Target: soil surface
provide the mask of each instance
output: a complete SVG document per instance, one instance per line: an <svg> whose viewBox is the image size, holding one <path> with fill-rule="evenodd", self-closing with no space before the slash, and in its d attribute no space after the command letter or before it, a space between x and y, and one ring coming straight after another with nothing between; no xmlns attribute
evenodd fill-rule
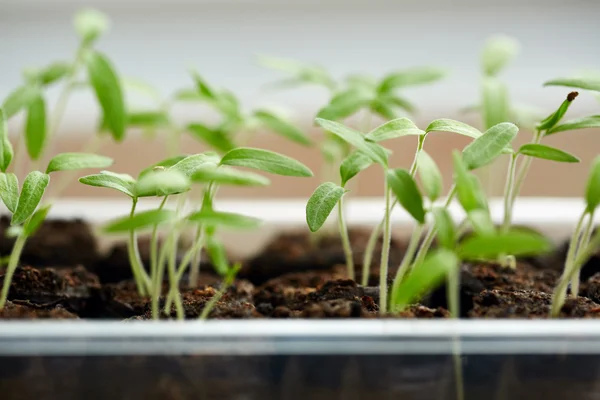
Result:
<svg viewBox="0 0 600 400"><path fill-rule="evenodd" d="M243 266L235 283L227 289L210 313L208 318L379 318L379 250L375 255L369 271L368 286L360 286L364 250L370 231L366 229L352 229L350 233L357 276L355 281L347 278L341 242L337 236L331 235L315 239L304 232L285 232L276 237L258 254L242 262ZM52 220L46 222L25 247L21 266L16 271L9 292L9 302L0 314L0 318L22 318L151 319L151 298L140 296L131 278L125 244L117 243L105 254L100 254L91 228L81 220ZM552 253L539 258L520 260L515 271L494 264L476 263L462 265L460 295L461 318L547 318L554 286L559 278L566 250L565 246L561 246ZM600 318L600 254L591 259L582 270L580 296L567 301L560 315L565 318ZM196 319L219 290L221 279L208 264L203 263L197 287L187 287L187 279L182 280L181 301L185 318ZM441 287L431 293L425 294L419 303L387 318L448 318L445 286ZM393 239L390 257L388 283L392 279L404 253L406 243ZM162 311L160 318L176 318L176 309L164 310L169 287L165 283L158 303ZM0 250L1 255L9 255L13 241L2 236ZM140 238L141 258L148 264L148 239ZM0 235L4 234L9 222L7 218L0 218ZM4 279L4 269L0 266L0 285Z"/></svg>

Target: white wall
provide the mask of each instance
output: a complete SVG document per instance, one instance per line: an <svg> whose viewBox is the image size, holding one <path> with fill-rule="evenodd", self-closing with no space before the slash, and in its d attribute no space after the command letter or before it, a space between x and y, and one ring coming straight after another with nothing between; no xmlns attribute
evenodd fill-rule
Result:
<svg viewBox="0 0 600 400"><path fill-rule="evenodd" d="M205 1L179 0L151 1L0 0L0 94L2 98L19 83L21 68L71 56L76 42L71 26L71 15L83 5L92 5L110 14L114 28L99 44L113 59L123 75L136 76L152 81L164 92L190 84L186 67L195 65L206 78L217 84L233 88L249 105L280 102L298 111L314 111L326 98L320 90L298 90L280 94L260 93L261 85L278 76L253 64L253 54L264 53L320 62L338 76L353 72L367 72L378 75L394 69L425 64L445 66L452 71L451 77L443 83L409 92L421 108L447 116L459 107L474 102L477 97L478 53L487 35L500 32L516 36L523 43L523 53L505 75L516 100L553 108L562 98L565 90L540 87L545 79L568 74L580 68L600 68L600 54L598 50L600 1L562 1L550 0L460 1L308 0ZM79 118L97 114L91 96L81 96L71 103L67 123L76 123ZM599 110L597 104L588 96L579 101L580 107Z"/></svg>

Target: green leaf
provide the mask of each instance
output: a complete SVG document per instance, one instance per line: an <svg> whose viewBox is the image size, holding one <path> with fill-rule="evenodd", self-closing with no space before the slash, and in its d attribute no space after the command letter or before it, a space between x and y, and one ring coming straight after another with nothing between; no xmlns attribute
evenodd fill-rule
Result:
<svg viewBox="0 0 600 400"><path fill-rule="evenodd" d="M235 144L233 143L225 132L219 129L214 129L198 123L193 123L188 125L187 129L193 137L209 146L219 152L225 153L235 148Z"/></svg>
<svg viewBox="0 0 600 400"><path fill-rule="evenodd" d="M0 173L0 196L3 202L12 214L15 212L18 204L19 196L19 185L17 176L13 173Z"/></svg>
<svg viewBox="0 0 600 400"><path fill-rule="evenodd" d="M511 37L503 35L497 35L488 39L485 44L482 52L481 59L482 68L485 75L491 76L495 76L513 60L517 55L520 49L520 45L517 40Z"/></svg>
<svg viewBox="0 0 600 400"><path fill-rule="evenodd" d="M596 208L600 205L600 156L597 156L593 161L589 176L587 181L585 198L587 205L587 212L593 213Z"/></svg>
<svg viewBox="0 0 600 400"><path fill-rule="evenodd" d="M387 182L399 202L412 217L421 224L425 223L425 212L423 204L423 199L415 181L407 170L401 169L397 169L387 171Z"/></svg>
<svg viewBox="0 0 600 400"><path fill-rule="evenodd" d="M189 156L182 159L178 162L170 167L169 166L169 170L174 170L178 171L182 173L188 177L192 177L198 170L207 166L216 167L220 160L220 158L217 153L210 151L202 153L198 154Z"/></svg>
<svg viewBox="0 0 600 400"><path fill-rule="evenodd" d="M44 98L42 96L38 96L38 98L29 105L25 133L25 142L29 156L33 160L38 160L42 154L46 140L46 110Z"/></svg>
<svg viewBox="0 0 600 400"><path fill-rule="evenodd" d="M176 220L177 214L175 211L166 209L156 209L138 213L132 217L128 216L122 217L114 220L104 226L103 231L106 233L123 233L133 231L140 231L144 229L152 228L158 225Z"/></svg>
<svg viewBox="0 0 600 400"><path fill-rule="evenodd" d="M135 127L145 127L143 128L151 127L155 128L161 127L168 126L170 122L167 114L163 111L157 110L159 111L148 111L130 112L128 115L128 125Z"/></svg>
<svg viewBox="0 0 600 400"><path fill-rule="evenodd" d="M596 78L588 78L574 77L570 78L559 78L548 81L544 83L544 86L560 86L600 92L600 79Z"/></svg>
<svg viewBox="0 0 600 400"><path fill-rule="evenodd" d="M469 169L474 170L490 163L500 155L501 155L514 139L518 132L518 127L511 123L505 122L496 125L487 130L483 135L472 142L463 150L463 158Z"/></svg>
<svg viewBox="0 0 600 400"><path fill-rule="evenodd" d="M0 106L0 169L2 172L6 172L12 160L13 156L13 148L8 136L8 130L7 121L8 117L3 108Z"/></svg>
<svg viewBox="0 0 600 400"><path fill-rule="evenodd" d="M561 132L582 129L592 128L596 128L600 127L600 115L594 115L581 118L570 120L563 123L555 126L546 132L545 136L556 133Z"/></svg>
<svg viewBox="0 0 600 400"><path fill-rule="evenodd" d="M436 67L425 66L421 67L414 67L389 74L382 80L378 88L378 92L387 93L398 88L427 84L439 81L447 75L447 71Z"/></svg>
<svg viewBox="0 0 600 400"><path fill-rule="evenodd" d="M44 206L36 211L28 222L26 222L23 228L23 233L28 237L32 236L40 227L46 218L52 206L53 205L49 204Z"/></svg>
<svg viewBox="0 0 600 400"><path fill-rule="evenodd" d="M58 171L76 170L94 168L105 168L111 166L114 162L112 158L90 153L60 153L51 159L46 170L47 174Z"/></svg>
<svg viewBox="0 0 600 400"><path fill-rule="evenodd" d="M485 77L482 83L482 113L485 126L487 130L491 127L500 123L509 121L511 116L508 89L504 83L495 78Z"/></svg>
<svg viewBox="0 0 600 400"><path fill-rule="evenodd" d="M220 161L220 165L238 166L251 168L278 175L300 177L310 177L314 175L311 170L303 164L296 160L278 153L266 150L253 148L238 147L226 153Z"/></svg>
<svg viewBox="0 0 600 400"><path fill-rule="evenodd" d="M253 228L259 227L262 223L261 219L234 213L217 211L210 209L202 209L201 211L193 213L187 217L187 220L198 223L203 225L234 228L238 229Z"/></svg>
<svg viewBox="0 0 600 400"><path fill-rule="evenodd" d="M443 184L441 172L433 159L422 149L418 156L418 171L424 191L432 202L439 198L441 194Z"/></svg>
<svg viewBox="0 0 600 400"><path fill-rule="evenodd" d="M9 94L7 98L3 101L2 107L4 110L6 120L10 119L13 116L23 109L25 109L41 95L40 90L37 86L29 85L19 87Z"/></svg>
<svg viewBox="0 0 600 400"><path fill-rule="evenodd" d="M442 118L444 119L437 119L431 122L424 132L428 133L434 131L450 132L455 133L475 139L476 139L483 135L479 130L469 125L462 122L450 119Z"/></svg>
<svg viewBox="0 0 600 400"><path fill-rule="evenodd" d="M162 95L159 90L151 84L143 80L138 79L129 77L121 77L122 85L123 89L126 94L126 97L132 93L136 93L146 99L149 99L157 105L161 105L163 103L163 99Z"/></svg>
<svg viewBox="0 0 600 400"><path fill-rule="evenodd" d="M146 174L138 180L135 186L135 193L137 197L164 196L182 193L190 189L191 185L190 179L180 171L170 170L157 170L150 173Z"/></svg>
<svg viewBox="0 0 600 400"><path fill-rule="evenodd" d="M286 86L297 86L303 83L309 83L321 85L331 89L335 88L335 82L324 68L320 66L305 63L294 60L261 55L258 59L259 62L262 66L291 74L294 78L286 80L287 84ZM294 85L290 85L293 81Z"/></svg>
<svg viewBox="0 0 600 400"><path fill-rule="evenodd" d="M447 209L442 207L436 207L432 209L432 213L434 217L434 222L437 233L438 240L442 248L452 249L456 246L457 236L456 228L454 223Z"/></svg>
<svg viewBox="0 0 600 400"><path fill-rule="evenodd" d="M195 83L197 92L206 99L215 100L217 99L217 94L199 74L197 71L192 71L192 77Z"/></svg>
<svg viewBox="0 0 600 400"><path fill-rule="evenodd" d="M365 139L361 133L350 128L342 124L337 122L319 118L315 120L323 129L337 136L368 156L375 162L384 166L388 166L388 158L383 148L367 141Z"/></svg>
<svg viewBox="0 0 600 400"><path fill-rule="evenodd" d="M189 156L185 155L178 155L180 156L176 156L165 159L148 167L144 169L139 173L138 178L139 179L143 176L155 170L155 167L163 167L166 169L171 167L187 157Z"/></svg>
<svg viewBox="0 0 600 400"><path fill-rule="evenodd" d="M501 233L490 236L474 236L466 239L460 243L458 253L461 259L471 260L484 259L493 259L503 254L508 254L516 256L530 256L537 255L548 252L552 247L548 239L541 235L530 231L522 231L514 230L507 233Z"/></svg>
<svg viewBox="0 0 600 400"><path fill-rule="evenodd" d="M340 170L341 184L343 188L346 184L346 183L360 172L373 164L373 160L363 153L359 151L355 151L344 159L340 165Z"/></svg>
<svg viewBox="0 0 600 400"><path fill-rule="evenodd" d="M247 186L266 186L270 184L270 180L261 175L245 171L240 171L233 168L223 167L224 166L216 167L206 166L195 171L191 178L193 182L208 183L213 182L220 185Z"/></svg>
<svg viewBox="0 0 600 400"><path fill-rule="evenodd" d="M454 273L459 267L459 260L455 253L446 249L438 249L428 256L421 265L415 265L410 273L400 284L394 292L392 296L392 309L402 309L411 304L419 301L422 295L433 290L443 282L449 274Z"/></svg>
<svg viewBox="0 0 600 400"><path fill-rule="evenodd" d="M550 160L560 162L572 163L576 163L581 162L579 158L571 154L553 147L548 146L540 144L526 144L521 147L518 152L524 155L542 159Z"/></svg>
<svg viewBox="0 0 600 400"><path fill-rule="evenodd" d="M199 102L205 100L205 97L199 93L196 89L184 88L186 89L181 89L176 92L173 97L174 100L182 102Z"/></svg>
<svg viewBox="0 0 600 400"><path fill-rule="evenodd" d="M87 54L86 63L89 79L94 89L97 99L114 140L118 142L122 141L125 136L128 119L120 80L116 71L109 60L106 56L96 51L92 51Z"/></svg>
<svg viewBox="0 0 600 400"><path fill-rule="evenodd" d="M417 127L409 118L397 118L385 123L374 129L365 135L365 139L375 142L379 142L385 140L397 138L409 135L423 135L426 133Z"/></svg>
<svg viewBox="0 0 600 400"><path fill-rule="evenodd" d="M386 104L395 106L404 110L409 113L413 113L417 111L417 107L408 100L399 96L395 95L389 94L381 94L377 97L380 99Z"/></svg>
<svg viewBox="0 0 600 400"><path fill-rule="evenodd" d="M274 132L294 142L307 146L311 145L312 142L304 132L296 126L272 113L262 110L254 111L254 117L260 121L261 123Z"/></svg>
<svg viewBox="0 0 600 400"><path fill-rule="evenodd" d="M110 22L107 16L103 13L94 9L84 9L77 13L74 19L74 28L84 44L90 44L103 34L110 27Z"/></svg>
<svg viewBox="0 0 600 400"><path fill-rule="evenodd" d="M213 238L211 238L207 241L206 248L207 252L212 262L214 268L217 273L221 276L226 276L230 270L226 252L224 246Z"/></svg>
<svg viewBox="0 0 600 400"><path fill-rule="evenodd" d="M458 151L453 151L453 157L455 177L454 176L457 192L457 196L460 203L463 208L467 213L476 209L485 209L486 205L482 201L482 195L479 191L479 188L476 183L475 177L469 173L466 165Z"/></svg>
<svg viewBox="0 0 600 400"><path fill-rule="evenodd" d="M103 171L100 173L78 178L80 183L91 186L115 189L127 195L132 198L135 198L135 188L136 180L128 174L120 174L107 171Z"/></svg>
<svg viewBox="0 0 600 400"><path fill-rule="evenodd" d="M487 209L480 209L482 208L472 210L467 213L467 217L472 226L474 231L478 234L484 236L489 235L493 235L496 233L496 229L489 212Z"/></svg>
<svg viewBox="0 0 600 400"><path fill-rule="evenodd" d="M578 96L578 92L570 92L567 97L561 104L558 109L543 120L537 125L537 130L547 130L552 128L559 123L562 118L567 111L574 99Z"/></svg>
<svg viewBox="0 0 600 400"><path fill-rule="evenodd" d="M37 78L42 85L49 85L65 77L70 73L72 68L70 64L63 62L54 62L38 72Z"/></svg>
<svg viewBox="0 0 600 400"><path fill-rule="evenodd" d="M346 191L345 189L331 182L327 182L320 185L314 192L309 199L306 206L306 218L307 224L311 232L316 232L321 228Z"/></svg>
<svg viewBox="0 0 600 400"><path fill-rule="evenodd" d="M42 198L50 179L49 175L36 171L32 171L25 178L16 209L12 217L11 225L20 225L30 217L35 211Z"/></svg>
<svg viewBox="0 0 600 400"><path fill-rule="evenodd" d="M363 89L351 88L336 95L331 99L330 103L319 111L317 115L318 118L329 120L340 120L354 114L364 107L367 107L373 99L373 95Z"/></svg>
<svg viewBox="0 0 600 400"><path fill-rule="evenodd" d="M397 118L397 115L392 106L383 101L378 97L371 102L370 107L371 112L382 117L385 120L389 120Z"/></svg>

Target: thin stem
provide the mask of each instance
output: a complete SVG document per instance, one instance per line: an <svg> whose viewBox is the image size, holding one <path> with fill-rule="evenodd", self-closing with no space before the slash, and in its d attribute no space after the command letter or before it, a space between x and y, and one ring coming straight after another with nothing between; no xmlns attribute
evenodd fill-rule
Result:
<svg viewBox="0 0 600 400"><path fill-rule="evenodd" d="M151 286L150 279L146 273L140 258L136 234L134 230L129 231L129 238L127 248L130 265L137 289L140 296L147 296L151 291ZM137 203L137 198L133 198L132 207L130 213L130 218L134 216Z"/></svg>
<svg viewBox="0 0 600 400"><path fill-rule="evenodd" d="M171 233L168 238L164 245L161 247L157 265L156 273L152 276L153 288L150 294L152 294L151 305L152 318L155 320L159 319L159 300L162 293L162 286L164 274L165 265L167 262L167 257L169 253L171 247L175 245L173 243L174 239L174 233Z"/></svg>
<svg viewBox="0 0 600 400"><path fill-rule="evenodd" d="M206 304L203 309L199 317L200 320L206 320L214 307L222 297L225 293L229 286L224 280L221 288L218 290Z"/></svg>
<svg viewBox="0 0 600 400"><path fill-rule="evenodd" d="M514 183L516 162L518 157L516 153L513 153L510 160L507 175L506 184L504 192L504 218L502 228L502 233L507 233L510 227L512 219L512 196Z"/></svg>
<svg viewBox="0 0 600 400"><path fill-rule="evenodd" d="M150 264L151 276L155 276L157 270L158 246L158 225L154 225L151 236L150 247ZM162 210L164 207L169 196L164 196L157 210Z"/></svg>
<svg viewBox="0 0 600 400"><path fill-rule="evenodd" d="M435 238L437 231L434 224L429 229L419 249L415 258L415 265L423 262ZM453 185L448 195L444 204L444 208L447 208L453 199L456 193L456 187L457 186Z"/></svg>
<svg viewBox="0 0 600 400"><path fill-rule="evenodd" d="M423 229L423 225L418 225L414 229L410 239L409 244L405 253L402 261L400 265L397 270L395 278L393 284L392 293L392 297L395 298L395 295L404 277L409 270L415 255Z"/></svg>
<svg viewBox="0 0 600 400"><path fill-rule="evenodd" d="M530 167L534 157L526 157L518 171L516 180L511 195L511 209L513 208L517 197L519 196L520 192L525 180ZM536 131L533 138L532 143L539 144L543 136L541 131Z"/></svg>
<svg viewBox="0 0 600 400"><path fill-rule="evenodd" d="M384 222L383 239L381 256L380 269L380 302L379 306L381 315L385 315L387 312L387 285L388 265L391 237L391 220L390 216L391 212L391 192L386 179L384 188L385 198L385 213Z"/></svg>
<svg viewBox="0 0 600 400"><path fill-rule="evenodd" d="M594 214L593 212L589 214L587 223L577 243L575 252L573 258L575 259L580 252L588 245L590 240L593 228L593 222ZM577 298L579 293L580 275L580 269L576 269L573 273L573 276L571 280L571 297Z"/></svg>
<svg viewBox="0 0 600 400"><path fill-rule="evenodd" d="M355 270L354 265L353 254L350 242L349 234L347 228L344 217L343 208L343 196L338 203L338 221L339 231L346 260L348 279L355 280Z"/></svg>
<svg viewBox="0 0 600 400"><path fill-rule="evenodd" d="M171 297L171 292L175 302L176 315L178 320L184 320L184 312L183 305L181 299L181 295L179 289L179 281L177 280L176 265L177 234L175 228L172 235L172 244L169 250L169 254L168 271L170 284L169 297ZM168 306L167 310L171 309Z"/></svg>
<svg viewBox="0 0 600 400"><path fill-rule="evenodd" d="M190 273L188 277L188 286L193 288L197 286L199 277L201 260L201 246L200 249L193 254L191 260L191 264ZM204 230L202 225L199 225L196 231L195 238L195 244L201 241L204 235Z"/></svg>
<svg viewBox="0 0 600 400"><path fill-rule="evenodd" d="M0 297L0 310L3 309L7 300L13 276L15 271L17 267L25 244L27 239L26 235L22 233L17 238L13 246L8 265L5 272L4 276L4 280L2 290Z"/></svg>
<svg viewBox="0 0 600 400"><path fill-rule="evenodd" d="M588 213L584 212L579 219L570 241L565 263L565 267L558 284L554 291L551 312L551 314L554 318L558 316L564 303L569 282L574 274L574 269L577 269L576 260L579 256L576 257L577 247L577 243L581 235L583 223ZM585 254L591 244L591 242L580 254Z"/></svg>

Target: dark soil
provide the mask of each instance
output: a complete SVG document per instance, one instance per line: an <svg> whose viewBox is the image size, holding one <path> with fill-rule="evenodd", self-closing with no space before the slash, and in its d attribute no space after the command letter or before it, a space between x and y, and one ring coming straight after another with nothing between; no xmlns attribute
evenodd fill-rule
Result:
<svg viewBox="0 0 600 400"><path fill-rule="evenodd" d="M96 240L89 226L80 220L68 221L59 220L46 222L25 248L22 265L17 269L10 289L9 302L2 312L0 318L78 318L115 319L151 319L151 300L140 296L131 278L125 245L119 242L104 255L99 254ZM369 274L369 286L364 287L347 278L342 248L338 236L325 236L316 241L305 232L288 232L275 237L261 253L245 261L237 280L216 304L208 318L378 318L379 255L376 251ZM563 245L553 253L541 258L521 260L516 270L505 269L493 264L464 264L461 271L460 312L462 318L548 318L552 291L559 277L565 250ZM590 260L583 270L580 297L568 300L560 316L567 318L595 318L600 315L600 254ZM191 319L198 317L206 305L219 289L221 279L204 263L197 287L189 289L185 278L181 290L185 317ZM445 286L441 287L423 297L420 302L389 318L448 318ZM370 230L354 228L351 232L358 283L361 279L363 252ZM405 243L393 239L388 280L390 284L404 252ZM148 239L140 239L141 257L148 263ZM0 254L9 254L12 244L10 239L1 239ZM159 304L163 309L168 288L165 282ZM162 313L161 318L175 318L176 314L174 309ZM0 222L0 235L9 224L5 217ZM0 285L4 276L0 266Z"/></svg>

